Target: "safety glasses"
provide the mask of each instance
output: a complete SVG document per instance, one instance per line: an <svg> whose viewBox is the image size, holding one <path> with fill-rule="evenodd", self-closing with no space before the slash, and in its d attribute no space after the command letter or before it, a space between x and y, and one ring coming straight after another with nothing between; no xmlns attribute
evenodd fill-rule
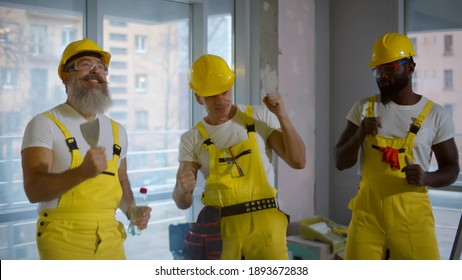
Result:
<svg viewBox="0 0 462 280"><path fill-rule="evenodd" d="M90 59L83 59L79 61L75 61L70 67L65 70L68 71L80 71L78 70L87 71L91 71L95 69L100 73L101 73L107 76L108 74L108 69L102 62L89 60Z"/></svg>
<svg viewBox="0 0 462 280"><path fill-rule="evenodd" d="M386 64L375 67L371 69L372 73L375 78L381 78L379 77L383 74L387 74L392 75L398 72L400 65L402 65L406 64L410 62L409 60L402 60L402 61Z"/></svg>

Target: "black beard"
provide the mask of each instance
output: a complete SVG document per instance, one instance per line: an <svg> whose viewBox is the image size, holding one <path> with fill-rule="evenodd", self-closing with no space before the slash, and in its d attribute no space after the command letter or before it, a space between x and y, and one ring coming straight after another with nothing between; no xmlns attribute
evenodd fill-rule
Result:
<svg viewBox="0 0 462 280"><path fill-rule="evenodd" d="M398 77L391 83L385 86L380 86L380 79L376 80L380 91L381 101L383 105L387 105L397 94L407 86L410 80L410 78L406 75L401 76L403 77Z"/></svg>
<svg viewBox="0 0 462 280"><path fill-rule="evenodd" d="M106 82L101 80L99 77L88 76L81 79L83 80L94 79L98 78L97 79L103 84L103 89L91 88L89 89L84 87L79 79L74 79L69 82L68 87L68 96L74 108L79 112L86 114L92 114L103 113L111 106L112 102L109 92L108 87Z"/></svg>

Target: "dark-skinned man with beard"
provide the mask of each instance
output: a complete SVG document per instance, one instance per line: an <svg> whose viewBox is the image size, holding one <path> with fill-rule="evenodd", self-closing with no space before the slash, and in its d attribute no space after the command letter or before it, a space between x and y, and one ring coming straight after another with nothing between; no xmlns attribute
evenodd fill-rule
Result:
<svg viewBox="0 0 462 280"><path fill-rule="evenodd" d="M359 161L358 173L361 177L357 194L349 203L348 207L353 211L349 227L345 255L345 259L357 259L378 260L387 258L394 259L440 259L434 226L434 219L427 191L427 187L440 188L452 184L459 174L458 153L454 138L454 126L450 115L439 105L412 90L412 76L416 67L413 57L415 53L411 40L400 33L386 33L374 43L370 65L381 94L362 99L353 106L347 116L347 124L335 148L336 167L341 170L353 167ZM433 153L437 163L436 168L430 168L430 161Z"/></svg>
<svg viewBox="0 0 462 280"><path fill-rule="evenodd" d="M112 105L106 78L111 55L89 39L83 39L69 44L64 51L58 67L58 74L66 88L67 98L66 102L34 117L26 127L22 145L22 163L25 192L31 203L39 203L36 238L40 259L125 259L124 244L126 233L122 223L115 219L115 213L118 207L127 214L134 201L127 172L127 133L123 126L103 114ZM99 134L95 135L97 143L87 143L80 126L96 119L99 124ZM134 223L141 229L146 228L150 216L151 208L147 207Z"/></svg>

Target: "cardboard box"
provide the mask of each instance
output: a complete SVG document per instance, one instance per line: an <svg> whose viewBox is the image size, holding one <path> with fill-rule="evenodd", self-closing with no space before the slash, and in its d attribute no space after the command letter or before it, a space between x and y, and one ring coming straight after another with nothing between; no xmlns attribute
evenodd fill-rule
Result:
<svg viewBox="0 0 462 280"><path fill-rule="evenodd" d="M289 253L290 260L331 260L336 259L336 254L332 252L330 244L325 243L316 241L308 240L304 238L300 235L288 235L287 238L287 245Z"/></svg>
<svg viewBox="0 0 462 280"><path fill-rule="evenodd" d="M309 218L301 220L299 223L299 232L302 237L309 240L316 241L320 241L329 244L331 247L333 252L338 252L344 249L346 241L346 228L336 223L325 217L321 216L314 216Z"/></svg>

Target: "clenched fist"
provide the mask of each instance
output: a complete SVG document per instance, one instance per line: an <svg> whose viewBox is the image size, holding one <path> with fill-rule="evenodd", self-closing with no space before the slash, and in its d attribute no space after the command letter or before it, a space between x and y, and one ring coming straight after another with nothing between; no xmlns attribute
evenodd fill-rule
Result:
<svg viewBox="0 0 462 280"><path fill-rule="evenodd" d="M413 163L410 158L406 155L405 158L406 164L407 164L401 171L405 173L408 184L413 185L426 185L425 180L426 182L426 173L422 168L420 165L416 164Z"/></svg>
<svg viewBox="0 0 462 280"><path fill-rule="evenodd" d="M263 98L263 102L269 110L277 116L281 116L281 115L285 114L285 110L283 101L280 93L272 92L274 93L269 93Z"/></svg>
<svg viewBox="0 0 462 280"><path fill-rule="evenodd" d="M379 115L378 117L374 117L364 118L360 126L360 133L361 139L363 139L368 135L376 136L378 134L378 130L382 127L381 118Z"/></svg>
<svg viewBox="0 0 462 280"><path fill-rule="evenodd" d="M101 172L107 168L107 161L105 152L105 148L101 147L90 148L86 154L84 158L83 162L79 167L82 173L81 173L84 178L89 178L94 177L101 173Z"/></svg>

